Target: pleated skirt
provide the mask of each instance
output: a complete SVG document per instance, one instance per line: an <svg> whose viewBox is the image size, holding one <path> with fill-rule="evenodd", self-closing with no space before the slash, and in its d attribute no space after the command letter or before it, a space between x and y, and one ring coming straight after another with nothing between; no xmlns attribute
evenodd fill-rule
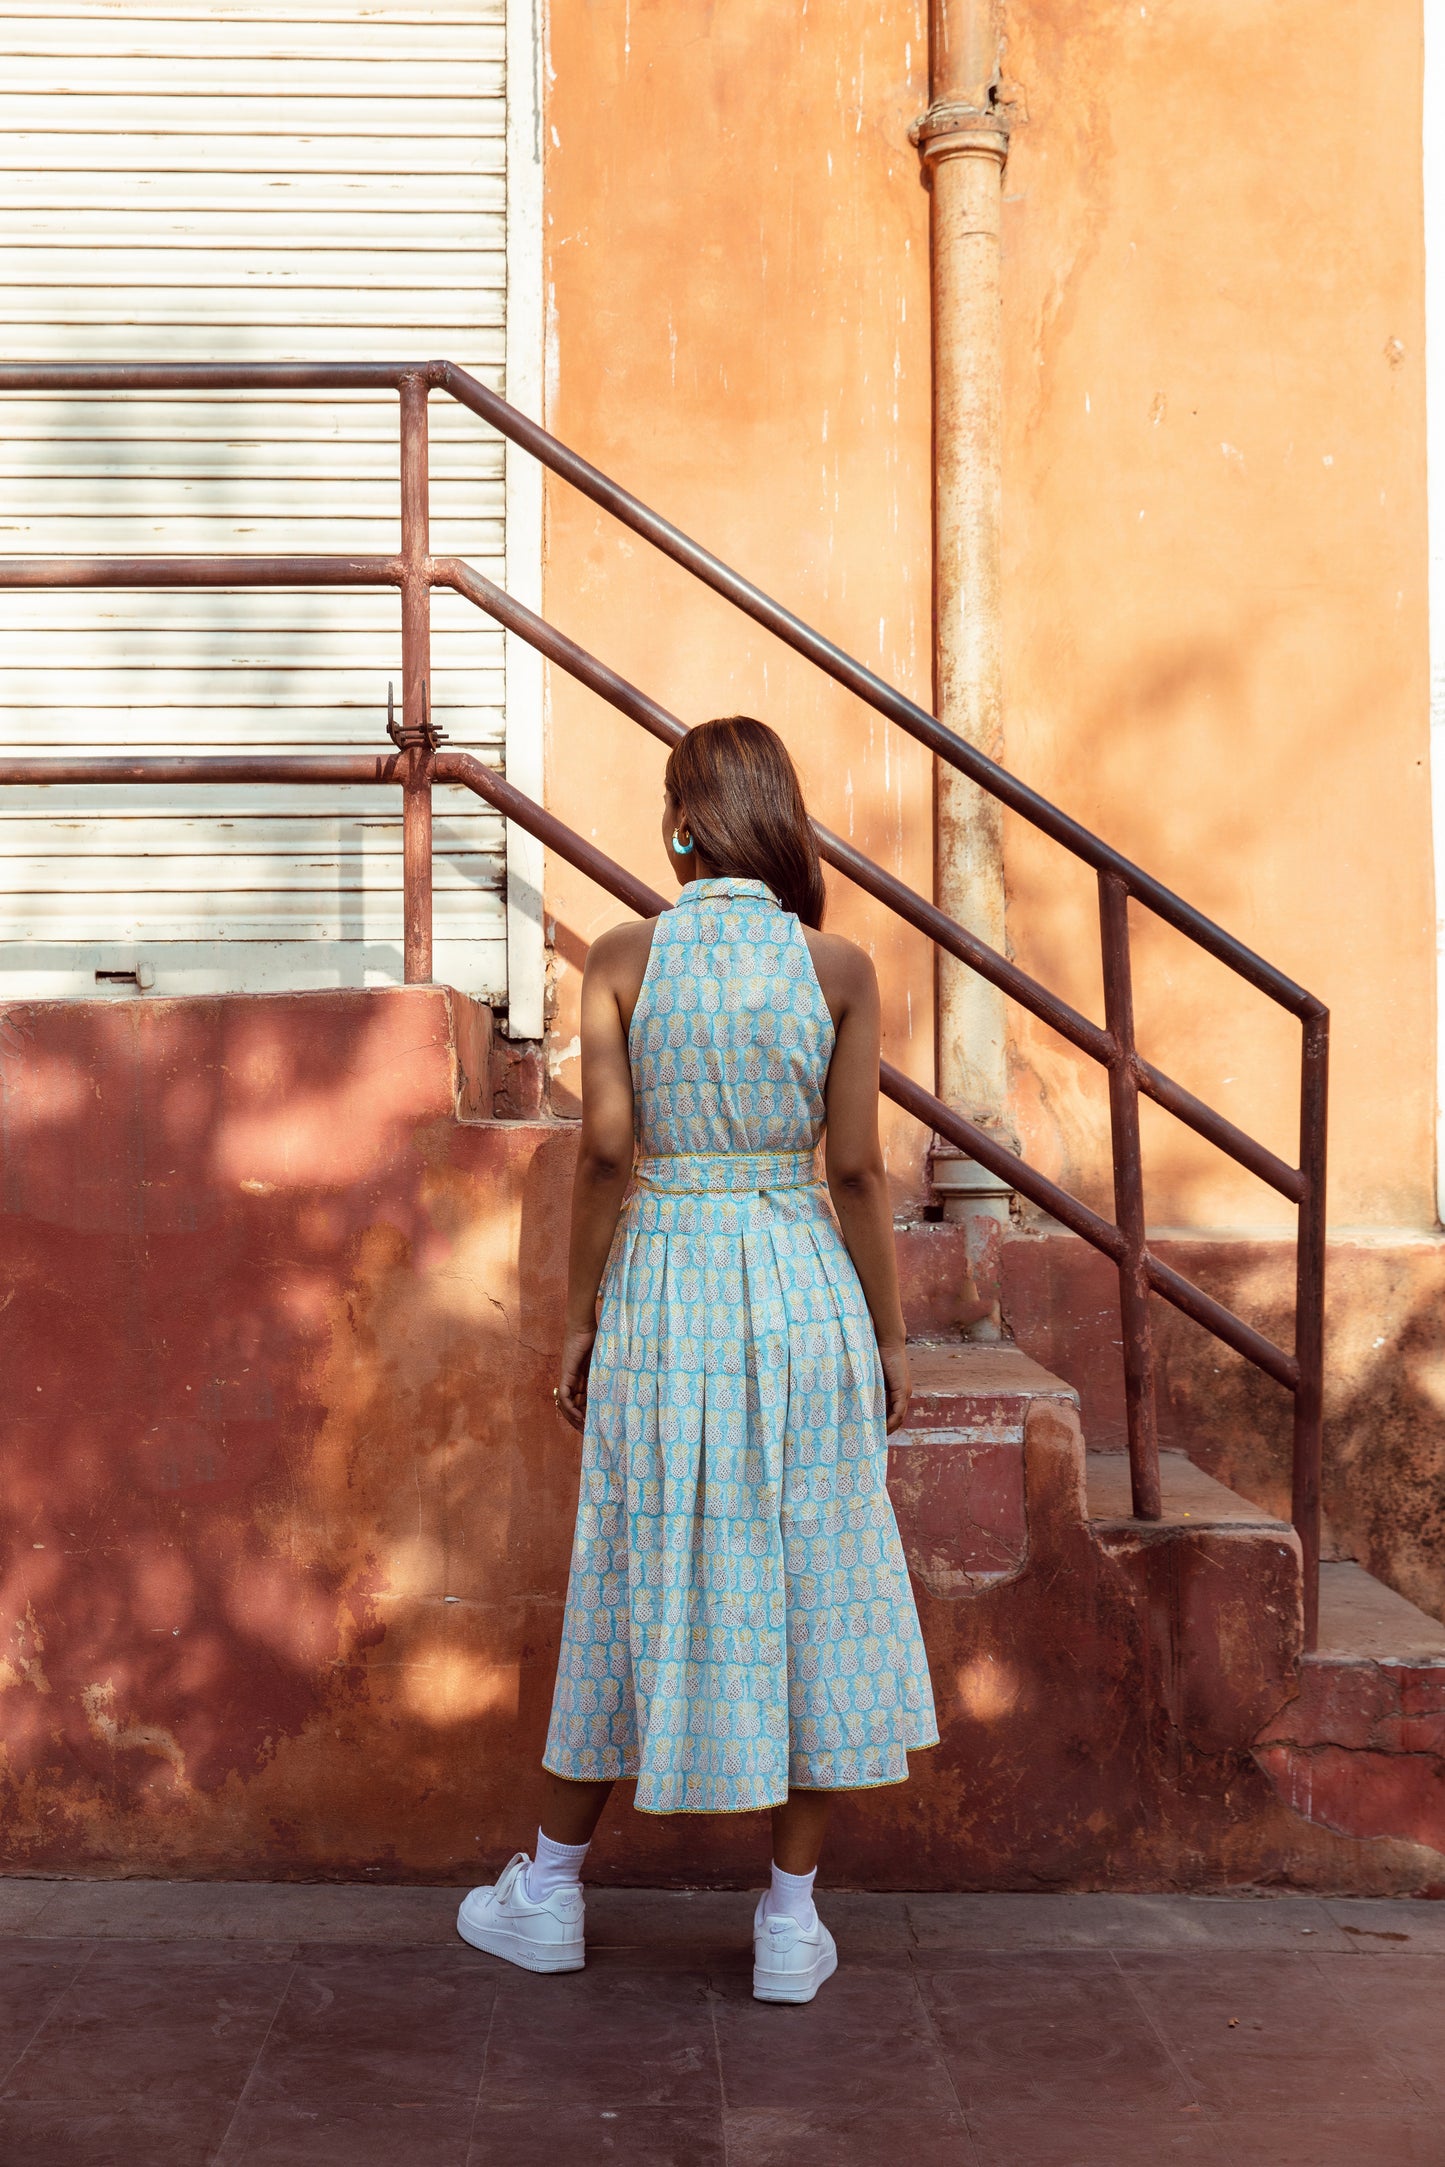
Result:
<svg viewBox="0 0 1445 2167"><path fill-rule="evenodd" d="M604 1279L590 1379L576 1532L545 1766L566 1778L637 1778L636 1806L651 1813L748 1811L782 1802L790 1788L859 1789L906 1779L906 1753L938 1743L926 1656L887 1485L883 1386L871 1319L823 1187L814 1185L735 1195L634 1193L623 1214Z"/></svg>

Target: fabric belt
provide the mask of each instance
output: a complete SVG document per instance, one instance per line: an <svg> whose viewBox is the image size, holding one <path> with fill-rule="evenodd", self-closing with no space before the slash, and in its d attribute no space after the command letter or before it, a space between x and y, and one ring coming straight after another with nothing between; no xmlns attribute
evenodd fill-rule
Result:
<svg viewBox="0 0 1445 2167"><path fill-rule="evenodd" d="M642 1156L635 1163L634 1176L639 1185L654 1192L668 1194L740 1194L817 1185L818 1179L813 1151L698 1154L685 1153Z"/></svg>

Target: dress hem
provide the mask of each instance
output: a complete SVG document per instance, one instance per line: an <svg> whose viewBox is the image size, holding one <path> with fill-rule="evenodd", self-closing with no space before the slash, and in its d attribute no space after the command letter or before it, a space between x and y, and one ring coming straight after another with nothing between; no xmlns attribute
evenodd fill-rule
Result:
<svg viewBox="0 0 1445 2167"><path fill-rule="evenodd" d="M785 1804L793 1789L844 1795L857 1792L900 1786L911 1779L911 1770L905 1765L902 1774L885 1776L869 1781L843 1784L791 1783L782 1797L762 1799L739 1805L697 1806L644 1805L634 1800L633 1811L658 1818L686 1815L693 1817L725 1817L772 1810ZM572 1782L640 1782L637 1772L624 1770L615 1775L578 1776L557 1767L544 1756L541 1765L546 1772ZM931 1739L901 1748L905 1756L937 1750L942 1740L936 1735Z"/></svg>

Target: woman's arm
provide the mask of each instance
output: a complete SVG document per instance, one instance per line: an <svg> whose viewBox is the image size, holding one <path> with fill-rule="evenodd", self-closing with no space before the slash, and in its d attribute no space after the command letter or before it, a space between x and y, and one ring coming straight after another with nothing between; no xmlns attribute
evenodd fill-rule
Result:
<svg viewBox="0 0 1445 2167"><path fill-rule="evenodd" d="M581 1000L582 1123L573 1191L565 1331L557 1405L569 1424L580 1431L585 1425L587 1380L596 1329L596 1301L633 1166L633 1095L622 1003L636 1000L635 969L628 970L639 929L629 928L599 938L591 948L584 973Z"/></svg>
<svg viewBox="0 0 1445 2167"><path fill-rule="evenodd" d="M879 1062L881 1047L881 1009L876 974L868 956L840 940L828 957L836 1040L826 1086L825 1164L828 1186L846 1246L856 1268L875 1328L887 1394L887 1429L890 1434L901 1428L907 1414L910 1380L898 1279L890 1196L878 1132Z"/></svg>

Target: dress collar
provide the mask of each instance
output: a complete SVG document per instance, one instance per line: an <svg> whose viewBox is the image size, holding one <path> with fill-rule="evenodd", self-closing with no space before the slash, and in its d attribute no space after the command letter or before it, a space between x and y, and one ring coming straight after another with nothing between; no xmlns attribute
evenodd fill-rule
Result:
<svg viewBox="0 0 1445 2167"><path fill-rule="evenodd" d="M763 880L731 876L709 878L695 878L684 886L678 898L678 903L703 902L729 897L747 898L767 903L778 908L782 907L774 891Z"/></svg>

